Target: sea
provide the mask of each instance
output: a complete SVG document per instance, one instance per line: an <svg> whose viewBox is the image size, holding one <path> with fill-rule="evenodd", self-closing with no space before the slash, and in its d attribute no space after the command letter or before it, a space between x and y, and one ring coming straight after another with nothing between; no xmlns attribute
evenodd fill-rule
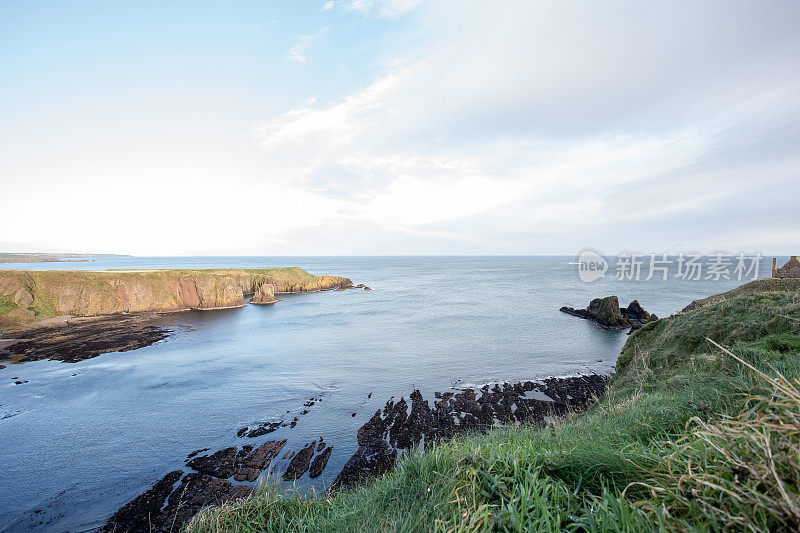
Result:
<svg viewBox="0 0 800 533"><path fill-rule="evenodd" d="M0 484L0 531L90 531L102 526L117 509L144 491L170 471L182 468L190 451L288 439L286 450L296 450L321 437L334 448L323 475L311 481L304 475L293 489L312 492L325 490L357 448L356 431L390 399L398 400L419 388L427 399L436 391L589 373L611 374L628 332L605 330L588 321L559 312L560 306L585 307L592 298L615 294L623 307L636 298L646 310L662 317L678 312L693 300L730 289L742 283L735 275L685 279L674 269L647 278L647 257L639 280L609 268L605 276L591 282L581 281L575 257L471 256L371 257L103 257L83 262L3 264L0 268L78 270L150 268L301 267L312 273L345 276L372 289L285 295L275 305L171 314L160 320L173 331L168 339L134 351L110 353L76 363L41 361L9 365L0 371L0 447L4 464ZM239 428L297 417L297 423L256 439L237 438ZM259 480L272 479L287 466L281 459ZM762 258L757 277L768 276L772 258Z"/></svg>

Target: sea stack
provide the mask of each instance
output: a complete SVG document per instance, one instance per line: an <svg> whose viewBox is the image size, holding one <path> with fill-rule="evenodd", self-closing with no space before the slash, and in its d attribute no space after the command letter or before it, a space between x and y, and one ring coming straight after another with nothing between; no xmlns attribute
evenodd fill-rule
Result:
<svg viewBox="0 0 800 533"><path fill-rule="evenodd" d="M258 287L249 302L253 304L271 304L280 301L275 296L275 285L268 283L264 283Z"/></svg>

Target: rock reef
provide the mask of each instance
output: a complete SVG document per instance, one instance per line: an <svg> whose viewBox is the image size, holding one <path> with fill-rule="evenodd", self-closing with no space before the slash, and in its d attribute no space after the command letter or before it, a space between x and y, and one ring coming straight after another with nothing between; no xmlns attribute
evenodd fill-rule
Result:
<svg viewBox="0 0 800 533"><path fill-rule="evenodd" d="M465 388L437 394L432 408L417 389L410 394L410 404L402 397L397 403L391 400L357 431L359 448L335 479L332 489L356 485L392 469L397 458L416 444L450 439L461 433L486 430L497 424L542 424L550 417L585 408L608 387L609 377L594 375L490 385L477 389ZM277 461L289 461L281 479L292 483L307 474L310 479L322 475L334 449L321 437L296 450L288 450L279 458L286 445L286 440L267 441L258 446L231 446L209 454L205 448L188 454L186 465L191 471L176 470L168 473L149 490L118 510L106 524L104 531L164 532L178 530L202 508L255 494L251 484L234 484L230 481L252 483L271 466L277 470ZM236 434L244 438L252 428L245 427ZM312 405L321 398L313 398L306 403Z"/></svg>
<svg viewBox="0 0 800 533"><path fill-rule="evenodd" d="M154 323L158 315L146 314L137 314L74 320L63 324L45 324L9 330L9 335L15 338L0 350L0 360L10 359L15 362L27 362L45 359L57 360L72 363L95 357L103 353L128 351L148 346L168 337L170 330Z"/></svg>
<svg viewBox="0 0 800 533"><path fill-rule="evenodd" d="M652 315L644 310L637 300L633 300L627 308L620 307L617 296L610 296L603 298L597 298L592 300L586 309L577 309L565 306L559 311L575 316L593 321L602 327L608 329L628 329L635 330L647 323L658 319L657 315Z"/></svg>
<svg viewBox="0 0 800 533"><path fill-rule="evenodd" d="M210 455L197 456L197 452L191 454L186 466L196 471L185 475L181 469L168 473L149 490L121 508L109 520L102 531L151 532L179 531L182 525L190 520L202 508L209 505L217 505L254 494L254 489L249 485L234 485L229 480L253 482L266 469L287 443L283 441L267 441L256 448L249 446L227 448ZM180 485L174 486L180 480Z"/></svg>
<svg viewBox="0 0 800 533"><path fill-rule="evenodd" d="M539 382L487 385L480 389L462 389L456 392L436 393L433 409L418 390L412 391L410 408L404 397L395 403L391 400L358 430L357 439L359 448L345 465L333 484L332 489L354 486L392 469L398 456L420 442L428 443L448 439L465 432L487 430L497 423L508 424L542 424L550 416L560 416L571 410L582 410L606 390L609 382L609 377L595 375L565 378L552 378Z"/></svg>

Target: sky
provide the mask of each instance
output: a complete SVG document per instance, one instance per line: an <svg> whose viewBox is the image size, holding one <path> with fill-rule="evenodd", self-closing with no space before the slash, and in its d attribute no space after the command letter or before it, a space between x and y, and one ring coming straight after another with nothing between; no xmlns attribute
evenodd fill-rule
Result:
<svg viewBox="0 0 800 533"><path fill-rule="evenodd" d="M606 253L753 252L783 254L800 253L800 2L719 0L655 2L369 0L81 1L0 0L0 251L47 251L165 255L320 255L575 254L588 246Z"/></svg>

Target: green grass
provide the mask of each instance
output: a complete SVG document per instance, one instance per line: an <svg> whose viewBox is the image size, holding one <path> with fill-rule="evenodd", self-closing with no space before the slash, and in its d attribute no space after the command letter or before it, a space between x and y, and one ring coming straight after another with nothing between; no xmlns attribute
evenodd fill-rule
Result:
<svg viewBox="0 0 800 533"><path fill-rule="evenodd" d="M0 314L4 314L9 312L17 308L17 305L8 297L0 295Z"/></svg>
<svg viewBox="0 0 800 533"><path fill-rule="evenodd" d="M258 496L204 512L187 528L191 531L577 531L726 530L763 531L798 528L800 516L798 489L800 429L794 430L800 407L772 381L760 375L800 378L800 322L786 317L800 318L800 301L796 292L740 295L652 323L631 335L618 361L618 371L607 394L584 414L575 414L545 428L499 428L484 434L469 435L405 457L397 470L362 488L306 498L279 486L266 487ZM753 447L762 431L779 467L773 477L763 448ZM740 482L737 468L749 468L754 474ZM709 343L706 336L731 349L735 357Z"/></svg>

